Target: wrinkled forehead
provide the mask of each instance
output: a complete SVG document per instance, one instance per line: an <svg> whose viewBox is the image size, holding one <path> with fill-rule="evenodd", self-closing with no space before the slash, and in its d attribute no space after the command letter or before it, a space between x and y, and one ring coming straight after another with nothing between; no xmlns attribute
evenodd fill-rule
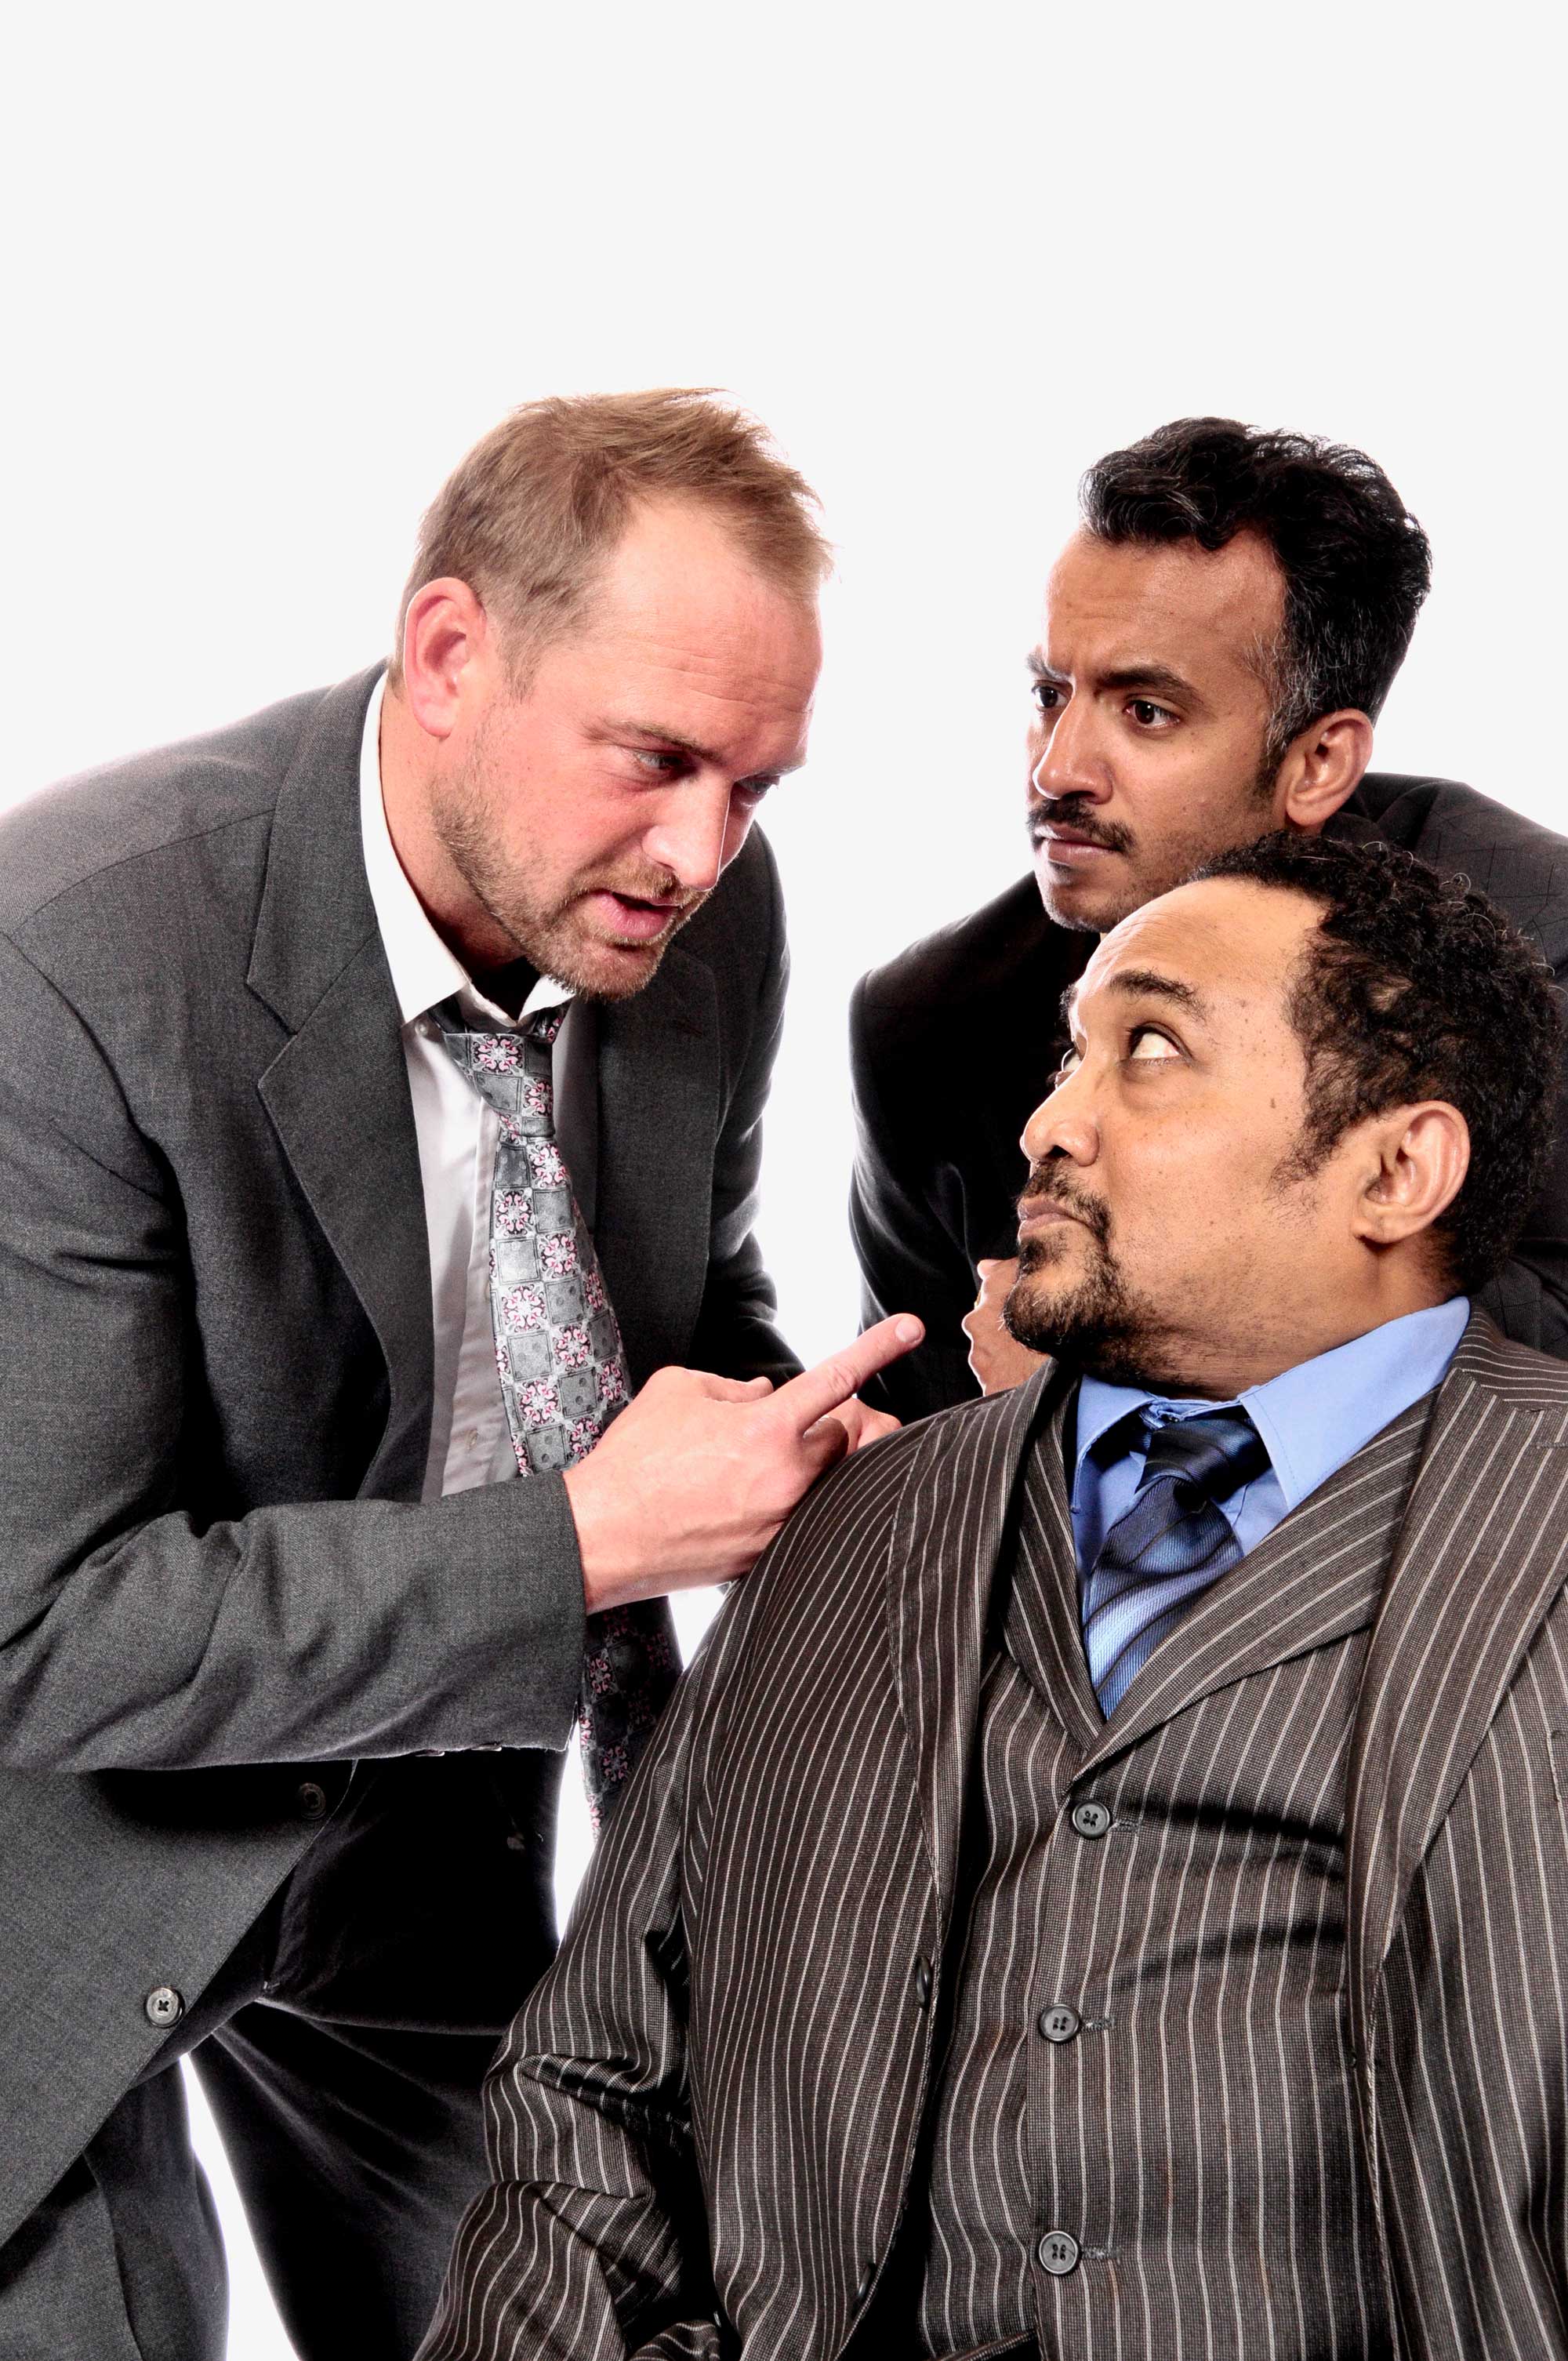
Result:
<svg viewBox="0 0 1568 2361"><path fill-rule="evenodd" d="M1101 940L1076 988L1069 1004L1075 1022L1086 1026L1137 992L1181 1005L1219 1032L1243 1019L1271 1014L1286 1025L1289 989L1309 939L1319 923L1318 908L1306 895L1239 879L1214 879L1179 886L1132 913Z"/></svg>
<svg viewBox="0 0 1568 2361"><path fill-rule="evenodd" d="M1284 577L1272 551L1259 534L1241 532L1218 551L1206 551L1196 541L1107 543L1081 529L1069 540L1050 573L1045 595L1042 637L1048 655L1054 641L1061 656L1092 655L1108 664L1125 665L1163 653L1255 670L1261 653L1277 641L1284 618Z"/></svg>

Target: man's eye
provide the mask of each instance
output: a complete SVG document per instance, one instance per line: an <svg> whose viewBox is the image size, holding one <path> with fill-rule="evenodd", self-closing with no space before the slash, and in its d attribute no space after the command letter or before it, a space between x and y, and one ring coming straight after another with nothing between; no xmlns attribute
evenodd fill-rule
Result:
<svg viewBox="0 0 1568 2361"><path fill-rule="evenodd" d="M661 775L666 775L680 767L685 758L677 753L632 748L628 750L638 765Z"/></svg>
<svg viewBox="0 0 1568 2361"><path fill-rule="evenodd" d="M1069 1047L1065 1052L1052 1078L1052 1089L1058 1087L1076 1072L1081 1062L1081 1053L1075 1048Z"/></svg>
<svg viewBox="0 0 1568 2361"><path fill-rule="evenodd" d="M1147 1026L1135 1027L1129 1038L1128 1058L1141 1061L1151 1061L1178 1059L1180 1053L1167 1036Z"/></svg>
<svg viewBox="0 0 1568 2361"><path fill-rule="evenodd" d="M1129 700L1127 710L1140 728L1148 729L1162 727L1175 721L1177 717L1171 710L1149 699L1135 697Z"/></svg>
<svg viewBox="0 0 1568 2361"><path fill-rule="evenodd" d="M1063 700L1061 689L1055 684L1045 681L1036 681L1033 686L1032 695L1038 708L1043 712L1053 712L1058 708Z"/></svg>

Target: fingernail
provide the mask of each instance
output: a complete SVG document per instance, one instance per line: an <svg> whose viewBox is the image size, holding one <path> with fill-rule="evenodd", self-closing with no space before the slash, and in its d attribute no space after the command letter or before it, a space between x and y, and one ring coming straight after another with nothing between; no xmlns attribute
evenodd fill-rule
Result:
<svg viewBox="0 0 1568 2361"><path fill-rule="evenodd" d="M924 1334L923 1323L912 1316L905 1315L899 1317L895 1325L895 1334L900 1342L912 1345L919 1341Z"/></svg>

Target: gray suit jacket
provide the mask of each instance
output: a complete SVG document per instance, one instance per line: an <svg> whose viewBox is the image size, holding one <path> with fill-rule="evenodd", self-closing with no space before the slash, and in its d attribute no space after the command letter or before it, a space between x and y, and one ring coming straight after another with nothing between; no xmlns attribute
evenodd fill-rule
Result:
<svg viewBox="0 0 1568 2361"><path fill-rule="evenodd" d="M1372 2329L1355 2361L1568 2356L1568 1843L1563 1813L1568 1693L1568 1367L1502 1339L1478 1313L1437 1397L1395 1422L1207 1594L1105 1724L1086 1678L1051 1368L1023 1388L921 1422L845 1465L807 1502L720 1619L598 1857L560 1958L521 2013L488 2092L492 2185L466 2217L424 2361L603 2361L634 2352L641 2361L826 2361L905 2350L878 2315L938 2066L942 2001L962 1952L954 1914L992 1577L1025 1444L1043 1418L1054 1507L1044 1537L1059 1588L1052 1704L1077 1757L1063 1811L1089 1797L1111 1806L1113 1832L1068 1867L1076 1933L1041 1927L1043 1991L1059 1938L1072 1972L1115 1978L1117 2034L1101 2066L1057 2064L1049 2084L1068 2115L1040 2169L1069 2190L1102 2184L1117 2256L1041 2287L1047 2350L1141 2361L1171 2351L1307 2357L1290 2335L1295 2268L1360 2274ZM1347 1806L1318 1864L1326 1897L1318 2040L1272 2015L1277 1928L1254 1904L1303 1831L1287 1698L1321 1660L1352 1719L1329 1748ZM1321 2246L1326 2192L1313 2180L1314 2111L1343 2105L1348 2079L1366 2181L1362 2251ZM1293 2165L1255 2219L1248 2189L1225 2193L1226 2111L1277 2092ZM1226 2202L1264 2247L1263 2323L1236 2337L1227 2324ZM1213 2164L1207 2193L1193 2154L1165 2157L1173 2075ZM1223 1866L1182 1873L1201 1822L1252 1880L1234 1915ZM1177 2268L1163 2243L1164 2190L1205 2228ZM1161 2006L1177 1961L1190 1963L1192 2000ZM1151 2191L1141 2231L1114 2194Z"/></svg>
<svg viewBox="0 0 1568 2361"><path fill-rule="evenodd" d="M0 825L0 1851L5 1887L0 1992L0 2241L50 2184L163 2040L143 2003L161 1984L191 2004L344 1797L354 1759L483 1747L561 1749L572 1725L584 1617L574 1529L560 1478L480 1489L419 1506L432 1410L430 1284L420 1175L399 1021L361 860L356 777L372 672L221 731L52 789ZM742 1376L793 1367L771 1323L773 1299L751 1233L764 1095L780 1021L785 960L776 873L755 837L641 996L598 1012L595 1233L635 1380L676 1359ZM477 2023L515 2007L523 1969L513 1942L481 1997L392 1994L392 2021ZM451 1908L452 1982L461 1986L469 1901L458 1890L432 1895L404 1861L408 1894L387 1893L386 1949L397 1954L400 1912ZM518 1756L508 1806L537 1835L549 1816ZM519 1911L542 1910L548 1859L534 1858Z"/></svg>

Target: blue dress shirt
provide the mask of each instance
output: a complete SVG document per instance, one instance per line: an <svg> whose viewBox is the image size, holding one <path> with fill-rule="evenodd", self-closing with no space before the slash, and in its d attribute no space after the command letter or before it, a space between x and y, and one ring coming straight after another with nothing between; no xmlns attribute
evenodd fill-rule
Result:
<svg viewBox="0 0 1568 2361"><path fill-rule="evenodd" d="M1269 1453L1270 1466L1221 1505L1245 1554L1380 1430L1442 1380L1470 1316L1469 1301L1458 1296L1442 1304L1390 1321L1232 1399L1247 1412ZM1079 1389L1071 1514L1080 1570L1092 1566L1106 1532L1132 1505L1143 1467L1148 1437L1142 1422L1122 1423L1147 1406L1156 1424L1226 1406L1205 1400L1164 1398L1085 1376Z"/></svg>

